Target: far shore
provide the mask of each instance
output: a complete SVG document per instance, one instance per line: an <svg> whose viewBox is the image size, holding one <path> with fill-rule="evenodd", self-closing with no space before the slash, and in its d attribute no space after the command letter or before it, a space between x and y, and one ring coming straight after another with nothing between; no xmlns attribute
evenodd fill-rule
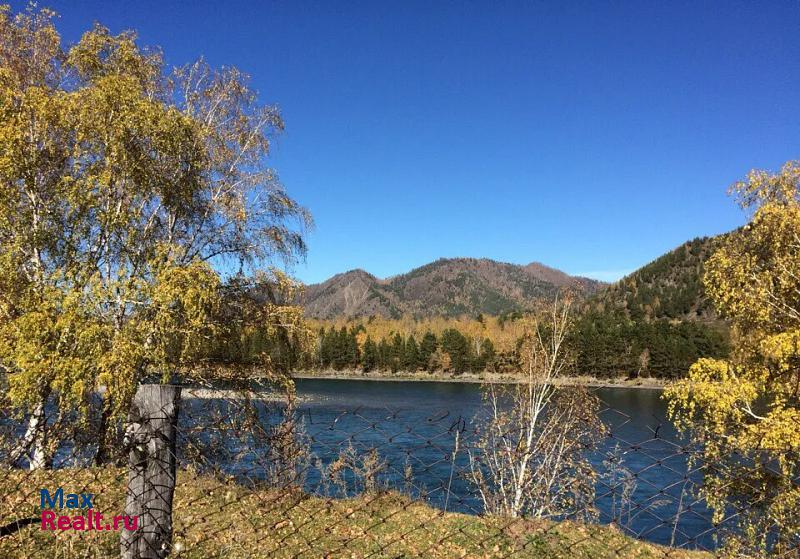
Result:
<svg viewBox="0 0 800 559"><path fill-rule="evenodd" d="M450 382L479 384L496 383L521 383L525 381L516 375L489 373L469 373L457 374L437 372L433 373L416 373L400 372L393 374L383 372L367 373L355 370L345 370L341 371L328 370L319 372L309 371L296 372L291 375L293 379L345 380L407 382ZM558 377L553 384L565 386L585 386L599 388L627 388L661 390L670 382L664 379L646 377L629 379L624 377L611 379L600 379L590 376Z"/></svg>
<svg viewBox="0 0 800 559"><path fill-rule="evenodd" d="M204 399L243 399L247 397L253 400L267 401L272 402L282 402L286 400L285 395L277 392L271 392L247 390L207 388L197 388L187 387L182 390L182 398ZM298 397L298 401L304 401L303 397Z"/></svg>

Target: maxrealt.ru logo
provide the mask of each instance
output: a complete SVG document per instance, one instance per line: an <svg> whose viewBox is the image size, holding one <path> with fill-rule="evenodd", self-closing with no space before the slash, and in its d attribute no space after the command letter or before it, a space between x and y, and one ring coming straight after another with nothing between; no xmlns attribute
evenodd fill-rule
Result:
<svg viewBox="0 0 800 559"><path fill-rule="evenodd" d="M93 511L93 494L83 493L69 493L65 494L63 488L59 488L52 494L46 489L40 489L40 506L42 510L41 523L41 530L110 531L116 531L123 528L129 531L137 530L138 523L138 516L117 515L104 521L104 515ZM57 514L55 509L59 510L61 514ZM80 514L63 514L67 512Z"/></svg>

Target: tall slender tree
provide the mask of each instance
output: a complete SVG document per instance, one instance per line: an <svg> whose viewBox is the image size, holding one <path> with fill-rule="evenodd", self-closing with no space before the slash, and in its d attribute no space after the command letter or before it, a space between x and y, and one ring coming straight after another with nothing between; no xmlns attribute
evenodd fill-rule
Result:
<svg viewBox="0 0 800 559"><path fill-rule="evenodd" d="M365 372L371 371L378 367L379 363L379 357L377 347L369 335L364 344L364 348L362 354L362 367Z"/></svg>

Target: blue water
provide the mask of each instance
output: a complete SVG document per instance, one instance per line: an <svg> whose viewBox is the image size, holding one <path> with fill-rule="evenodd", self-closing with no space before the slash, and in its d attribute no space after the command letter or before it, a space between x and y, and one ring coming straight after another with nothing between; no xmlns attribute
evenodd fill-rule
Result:
<svg viewBox="0 0 800 559"><path fill-rule="evenodd" d="M377 482L382 487L398 490L445 510L481 514L482 504L468 478L470 461L467 452L477 439L483 402L480 385L445 382L405 382L299 379L296 384L300 401L301 433L311 450L311 459L301 467L307 492L337 497L363 490L363 479L345 470L343 485L333 486L322 472L342 455L349 453L361 461L374 456L379 463ZM614 388L594 390L602 404L599 414L609 433L598 449L587 455L598 474L594 504L597 522L614 523L631 535L657 543L691 548L714 549L717 530L710 521L710 513L696 494L702 479L696 469L688 467L689 449L666 417L666 407L659 390ZM216 471L257 483L277 483L290 472L275 470L274 443L258 428L278 425L282 406L266 400L251 406L239 399L200 399L188 397L181 402L177 445L181 466ZM91 462L93 445L68 441L64 442L56 455L54 467L79 466ZM14 418L0 418L0 428L22 436L25 426ZM247 415L255 410L261 417Z"/></svg>
<svg viewBox="0 0 800 559"><path fill-rule="evenodd" d="M367 456L374 448L383 464L379 478L382 485L406 491L438 507L460 512L481 513L481 503L467 477L469 461L466 451L480 426L475 423L483 405L480 386L474 384L443 382L422 383L342 380L297 380L298 393L302 399L301 412L313 452L321 464L328 465L350 446L358 456ZM596 484L595 506L599 523L615 522L628 533L656 543L695 548L713 548L715 530L710 521L710 513L695 494L701 477L687 467L688 450L666 417L666 407L659 390L611 388L595 390L602 403L600 415L609 432L600 449L589 456L600 476ZM306 483L317 488L321 478L311 473ZM460 452L454 453L457 432ZM621 498L627 487L629 499Z"/></svg>

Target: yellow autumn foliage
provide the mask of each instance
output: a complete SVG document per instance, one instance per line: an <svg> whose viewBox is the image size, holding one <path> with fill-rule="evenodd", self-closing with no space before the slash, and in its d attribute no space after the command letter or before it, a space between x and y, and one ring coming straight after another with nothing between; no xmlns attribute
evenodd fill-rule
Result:
<svg viewBox="0 0 800 559"><path fill-rule="evenodd" d="M702 472L705 476L702 494L714 510L716 522L730 517L739 527L728 552L757 554L782 553L800 546L800 342L800 164L789 161L777 175L755 170L732 188L744 209L753 213L748 224L729 235L707 263L703 286L722 316L732 323L733 351L730 360L699 359L691 368L687 378L666 389L670 414L681 429L695 437L700 446Z"/></svg>
<svg viewBox="0 0 800 559"><path fill-rule="evenodd" d="M32 448L45 446L47 420L77 411L85 416L96 394L103 393L103 421L123 415L137 384L146 379L166 380L205 364L216 339L258 327L268 336L303 338L302 314L296 303L296 284L280 274L264 271L275 256L289 262L305 251L303 228L311 225L310 215L287 194L267 162L271 138L284 127L276 107L259 104L244 75L234 68L214 69L201 60L174 70L167 69L159 50L140 47L132 31L114 35L98 23L71 46L64 46L54 24L54 13L34 6L17 14L0 4L0 369L4 400L30 419L20 457ZM271 281L273 293L290 294L261 301L248 295ZM239 267L235 282L218 271L235 269Z"/></svg>

